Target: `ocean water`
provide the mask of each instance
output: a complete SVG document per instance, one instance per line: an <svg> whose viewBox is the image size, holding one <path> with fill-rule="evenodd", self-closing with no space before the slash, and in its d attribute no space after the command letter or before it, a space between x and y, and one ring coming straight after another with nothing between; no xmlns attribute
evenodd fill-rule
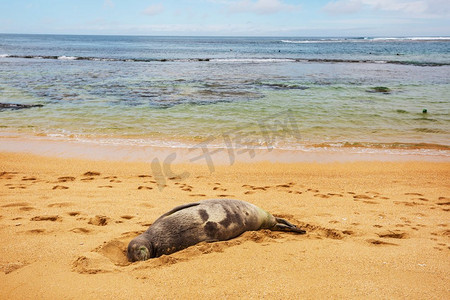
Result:
<svg viewBox="0 0 450 300"><path fill-rule="evenodd" d="M204 145L215 147L288 149L347 148L363 151L370 149L418 151L424 155L450 155L450 38L308 38L268 37L171 37L29 35L0 35L0 136L14 133L63 140L87 141L99 143L180 147Z"/></svg>

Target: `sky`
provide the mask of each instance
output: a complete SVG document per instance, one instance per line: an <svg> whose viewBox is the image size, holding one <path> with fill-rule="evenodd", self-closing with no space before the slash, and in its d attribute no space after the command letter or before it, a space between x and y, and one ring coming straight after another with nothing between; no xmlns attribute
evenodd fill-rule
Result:
<svg viewBox="0 0 450 300"><path fill-rule="evenodd" d="M55 34L136 35L170 35L195 36L204 35L227 36L339 36L357 37L388 36L450 36L450 0L270 0L101 0L0 0L0 33Z"/></svg>

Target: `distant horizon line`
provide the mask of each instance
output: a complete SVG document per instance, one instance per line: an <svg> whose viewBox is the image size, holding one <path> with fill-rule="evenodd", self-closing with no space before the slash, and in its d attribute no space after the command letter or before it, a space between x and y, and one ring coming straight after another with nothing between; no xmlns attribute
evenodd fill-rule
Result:
<svg viewBox="0 0 450 300"><path fill-rule="evenodd" d="M238 38L242 37L249 38L282 38L286 37L293 38L351 38L355 39L378 38L400 38L438 38L450 39L450 35L406 35L402 36L390 35L356 35L352 36L340 35L302 35L304 36L298 35L219 35L173 35L169 34L165 35L161 34L98 34L64 33L6 33L0 32L0 35L36 35L59 36L110 36L133 37L200 37L231 37Z"/></svg>

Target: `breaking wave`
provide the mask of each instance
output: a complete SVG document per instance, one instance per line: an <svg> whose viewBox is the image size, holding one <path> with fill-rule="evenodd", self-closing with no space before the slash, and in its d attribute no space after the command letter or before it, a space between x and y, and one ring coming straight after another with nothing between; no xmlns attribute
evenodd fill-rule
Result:
<svg viewBox="0 0 450 300"><path fill-rule="evenodd" d="M444 62L411 61L393 60L381 60L359 59L344 59L322 58L240 58L201 58L177 59L127 58L116 58L80 56L50 55L28 55L0 54L0 58L34 59L62 60L71 61L92 61L127 62L205 62L228 63L259 63L257 64L272 63L290 62L305 63L311 62L320 63L355 63L384 64L410 65L417 66L426 66L430 67L443 66L448 66L450 63Z"/></svg>

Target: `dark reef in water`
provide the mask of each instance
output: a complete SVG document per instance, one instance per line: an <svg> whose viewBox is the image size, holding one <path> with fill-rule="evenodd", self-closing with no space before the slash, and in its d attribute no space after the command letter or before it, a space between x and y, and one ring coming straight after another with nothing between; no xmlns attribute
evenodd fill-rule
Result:
<svg viewBox="0 0 450 300"><path fill-rule="evenodd" d="M41 104L26 104L8 103L0 103L0 110L10 109L13 110L23 109L37 107L43 107L43 105Z"/></svg>
<svg viewBox="0 0 450 300"><path fill-rule="evenodd" d="M88 61L105 61L128 62L174 62L181 61L204 62L208 62L216 60L208 57L202 58L189 58L185 59L175 58L124 58L102 57L78 56L69 56L60 55L62 56L54 55L20 55L13 54L9 55L5 55L4 58L38 59L61 60ZM289 60L295 62L337 63L360 63L379 64L381 63L386 64L409 65L425 67L432 67L449 66L450 63L446 62L417 61L403 60L386 60L382 61L369 59L345 59L323 58L298 58L290 57L280 59L280 61ZM277 59L268 58L268 61L277 61ZM227 57L222 59L227 60Z"/></svg>
<svg viewBox="0 0 450 300"><path fill-rule="evenodd" d="M391 93L391 89L387 87L381 86L375 86L377 87L372 87L368 90L367 91L367 92L374 93L378 93L389 94Z"/></svg>

